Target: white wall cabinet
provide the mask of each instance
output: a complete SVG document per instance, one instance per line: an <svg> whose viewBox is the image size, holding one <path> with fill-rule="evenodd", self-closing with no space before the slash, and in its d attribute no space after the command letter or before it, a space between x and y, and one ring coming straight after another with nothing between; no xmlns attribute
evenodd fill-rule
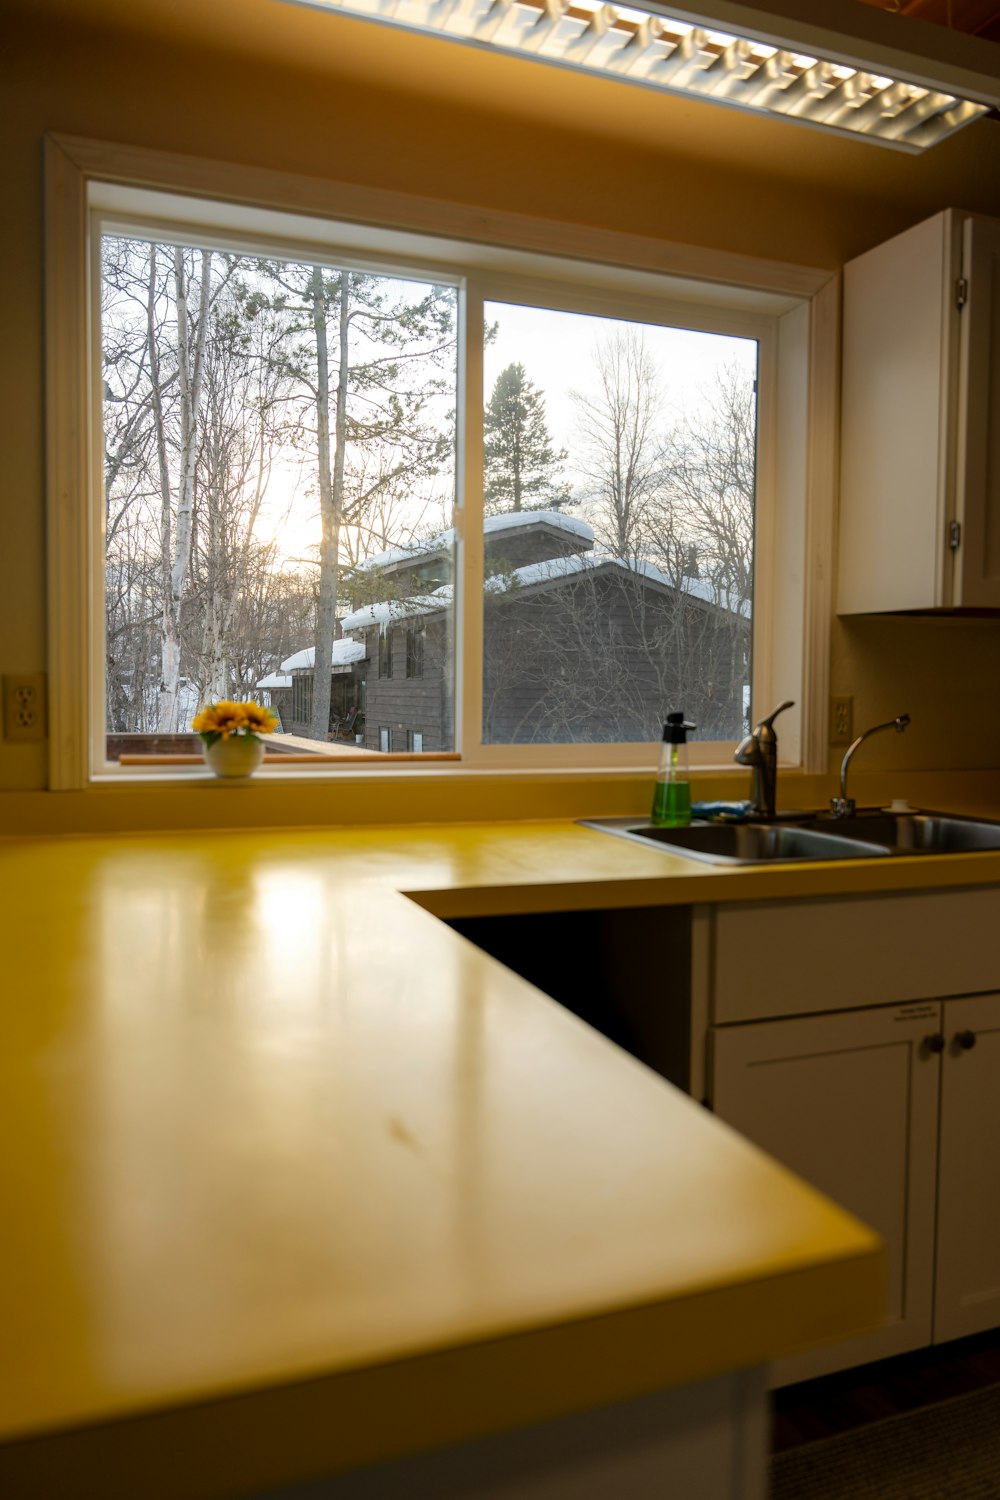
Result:
<svg viewBox="0 0 1000 1500"><path fill-rule="evenodd" d="M844 270L840 522L838 612L842 614L1000 606L1000 221L946 210L849 263Z"/></svg>

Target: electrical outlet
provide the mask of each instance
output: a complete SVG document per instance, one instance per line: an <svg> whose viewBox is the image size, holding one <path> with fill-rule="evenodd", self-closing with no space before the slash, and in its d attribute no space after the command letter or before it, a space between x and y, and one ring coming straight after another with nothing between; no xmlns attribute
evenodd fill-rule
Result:
<svg viewBox="0 0 1000 1500"><path fill-rule="evenodd" d="M836 745L850 743L853 737L853 697L846 696L832 696L830 702L830 743Z"/></svg>
<svg viewBox="0 0 1000 1500"><path fill-rule="evenodd" d="M3 678L3 713L4 739L11 741L43 741L46 737L46 679L44 673L32 674L6 674Z"/></svg>

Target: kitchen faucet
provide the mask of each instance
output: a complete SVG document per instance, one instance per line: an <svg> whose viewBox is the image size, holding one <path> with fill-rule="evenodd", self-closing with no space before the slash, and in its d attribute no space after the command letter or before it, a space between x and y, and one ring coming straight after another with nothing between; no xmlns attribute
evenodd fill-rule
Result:
<svg viewBox="0 0 1000 1500"><path fill-rule="evenodd" d="M831 799L831 813L834 818L843 818L853 815L856 806L855 801L847 796L847 774L852 757L864 741L873 734L891 729L901 733L908 727L911 721L909 714L905 713L896 718L868 729L855 739L848 749L843 760L841 770L840 796Z"/></svg>
<svg viewBox="0 0 1000 1500"><path fill-rule="evenodd" d="M738 764L751 767L753 773L752 792L754 814L770 820L775 818L776 806L777 752L777 737L772 725L779 714L794 705L794 701L785 701L768 716L759 722L752 732L741 741L734 752L734 758Z"/></svg>

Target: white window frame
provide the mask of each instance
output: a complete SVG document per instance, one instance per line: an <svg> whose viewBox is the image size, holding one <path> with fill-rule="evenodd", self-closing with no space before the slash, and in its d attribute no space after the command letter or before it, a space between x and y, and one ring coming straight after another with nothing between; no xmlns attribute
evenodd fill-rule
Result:
<svg viewBox="0 0 1000 1500"><path fill-rule="evenodd" d="M458 492L455 519L459 550L455 612L458 765L420 767L420 775L525 774L564 769L648 772L656 762L656 745L481 745L483 548L478 492L482 458L482 308L484 301L511 301L753 337L759 340L759 446L755 573L753 710L761 715L786 696L796 699L801 715L788 717L781 744L784 765L825 771L833 540L839 286L830 273L508 214L489 214L394 193L63 137L46 140L46 243L50 690L50 786L74 789L129 773L107 767L104 751L102 576L100 414L91 392L99 387L99 354L91 323L100 259L92 254L93 214L160 229L173 239L211 223L212 242L260 246L294 257L322 240L327 253L374 270L427 272L465 288L459 338ZM729 747L694 743L694 765L731 766ZM164 221L162 194L183 195ZM309 775L344 775L317 767ZM359 774L380 771L375 760Z"/></svg>

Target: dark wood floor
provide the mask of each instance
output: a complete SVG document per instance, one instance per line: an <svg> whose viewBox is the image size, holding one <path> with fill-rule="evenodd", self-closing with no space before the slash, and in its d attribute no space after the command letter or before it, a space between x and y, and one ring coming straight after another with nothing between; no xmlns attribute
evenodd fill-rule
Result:
<svg viewBox="0 0 1000 1500"><path fill-rule="evenodd" d="M1000 1330L780 1389L773 1395L773 1446L775 1453L972 1391L1000 1381Z"/></svg>

